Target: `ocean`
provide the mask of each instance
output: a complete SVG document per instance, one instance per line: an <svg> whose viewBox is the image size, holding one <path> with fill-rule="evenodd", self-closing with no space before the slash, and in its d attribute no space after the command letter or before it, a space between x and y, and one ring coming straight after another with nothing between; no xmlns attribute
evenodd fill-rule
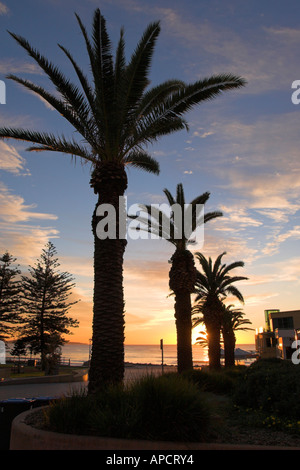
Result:
<svg viewBox="0 0 300 470"><path fill-rule="evenodd" d="M125 362L137 364L151 364L158 365L162 363L162 352L159 344L157 345L125 345ZM69 363L72 365L82 365L84 362L89 360L90 354L90 346L87 344L70 342L62 347L62 361L65 363ZM177 365L177 345L163 345L163 362L167 365ZM193 345L193 357L194 365L202 364L208 361L207 349L204 348L198 345ZM247 351L255 351L255 344L240 344L235 346Z"/></svg>

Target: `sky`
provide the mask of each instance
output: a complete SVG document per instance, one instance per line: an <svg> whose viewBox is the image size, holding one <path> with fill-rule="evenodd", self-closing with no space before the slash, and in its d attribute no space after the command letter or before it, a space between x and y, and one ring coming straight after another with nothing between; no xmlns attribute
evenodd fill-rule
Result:
<svg viewBox="0 0 300 470"><path fill-rule="evenodd" d="M153 175L128 168L127 207L137 203L158 204L166 202L163 189L167 187L173 195L179 182L183 184L187 202L207 191L211 194L204 211L222 211L224 216L205 224L203 245L190 246L191 252L200 251L213 260L224 251L223 262L244 261L245 266L232 272L249 278L236 284L244 296L244 305L228 297L228 303L241 307L254 330L264 324L264 309L299 310L300 268L300 106L292 102L293 82L300 79L299 30L300 3L296 0L256 1L222 0L42 0L0 0L0 79L5 85L5 101L0 97L0 126L28 128L73 137L73 130L61 116L38 97L7 78L7 74L12 73L52 90L54 89L35 63L6 31L10 31L23 36L74 81L74 73L57 44L61 44L71 51L75 59L88 73L87 56L82 36L74 13L78 13L89 32L94 9L99 7L106 20L114 51L119 37L121 26L125 29L126 55L128 61L147 24L157 20L161 21L161 32L155 49L150 76L152 86L168 79L177 78L190 83L217 73L231 73L246 78L245 88L224 93L220 97L196 107L186 115L190 129L163 138L147 150L160 162L160 176ZM35 263L46 243L51 240L57 250L61 270L71 273L76 281L71 300L80 300L69 312L80 321L80 326L67 338L71 341L88 342L92 335L93 245L91 219L96 199L89 185L90 167L61 154L27 152L28 144L11 140L0 141L0 254L7 250L16 257L23 273ZM124 260L125 328L126 344L159 344L160 338L167 344L176 344L174 298L169 296L168 276L173 246L165 240L133 240L129 238ZM237 343L254 343L255 331L237 333ZM198 336L198 330L193 332L193 340Z"/></svg>

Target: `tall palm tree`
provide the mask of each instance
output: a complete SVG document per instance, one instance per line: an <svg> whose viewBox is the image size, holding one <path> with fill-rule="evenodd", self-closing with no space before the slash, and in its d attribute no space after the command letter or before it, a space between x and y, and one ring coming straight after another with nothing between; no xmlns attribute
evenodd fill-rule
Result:
<svg viewBox="0 0 300 470"><path fill-rule="evenodd" d="M208 339L208 346L209 364L212 369L220 369L220 333L222 325L223 311L223 302L228 294L236 297L241 303L245 302L241 293L233 284L238 281L247 279L246 277L240 276L231 276L227 273L238 267L244 267L244 262L240 261L234 262L228 265L222 263L222 258L226 253L219 254L213 265L211 258L207 259L202 253L198 252L195 255L201 266L202 272L198 271L197 275L195 304L193 308L193 315L197 315L202 314L204 322L206 327ZM194 327L197 323L197 318L194 322Z"/></svg>
<svg viewBox="0 0 300 470"><path fill-rule="evenodd" d="M222 327L221 327L224 345L224 349L225 367L229 367L234 366L235 362L235 354L234 356L236 341L235 331L239 330L248 331L253 329L244 325L252 324L250 320L244 318L244 312L240 308L236 308L232 305L226 306L224 303L223 310Z"/></svg>
<svg viewBox="0 0 300 470"><path fill-rule="evenodd" d="M124 33L122 28L114 59L104 17L97 8L94 13L91 38L80 18L76 15L85 43L89 59L92 82L88 79L69 51L64 46L58 45L72 65L79 81L78 85L71 82L61 71L29 44L26 39L13 33L11 35L37 63L57 89L52 94L40 86L14 75L7 77L39 95L64 117L74 128L81 139L58 137L51 133L22 129L0 128L0 138L11 138L33 143L29 151L50 151L66 153L90 163L92 171L90 184L97 196L96 206L92 219L92 230L94 237L94 305L92 351L89 378L89 393L93 393L108 383L122 381L124 374L124 324L123 261L126 239L119 234L119 212L125 212L124 204L119 204L119 199L127 189L127 175L125 169L128 164L155 174L159 172L159 165L144 148L162 136L188 127L183 115L198 103L215 97L224 91L244 86L245 80L231 75L217 75L189 84L176 80L169 80L148 90L150 67L156 41L160 31L159 22L152 23L146 29L128 63L126 63ZM101 218L98 209L101 204L111 204L116 210L117 230L115 239L110 238L102 239L97 236L97 226Z"/></svg>
<svg viewBox="0 0 300 470"><path fill-rule="evenodd" d="M209 198L210 194L207 192L193 199L190 204L186 204L183 186L181 183L177 185L176 196L176 200L172 195L169 190L163 189L169 204L170 211L167 213L159 208L151 205L141 206L144 210L141 215L132 217L140 222L139 228L143 228L150 233L165 239L175 247L175 251L170 260L171 266L169 273L169 286L175 297L175 313L177 337L177 360L179 373L193 368L192 347L192 342L191 295L195 290L195 285L197 277L197 271L195 266L193 254L187 248L189 243L193 243L191 237L194 232L206 222L217 217L222 216L222 213L217 211L203 214L202 207Z"/></svg>

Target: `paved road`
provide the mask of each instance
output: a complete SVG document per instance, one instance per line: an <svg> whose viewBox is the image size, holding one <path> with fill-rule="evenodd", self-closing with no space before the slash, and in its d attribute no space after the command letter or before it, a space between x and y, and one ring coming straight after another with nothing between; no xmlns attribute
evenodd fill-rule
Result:
<svg viewBox="0 0 300 470"><path fill-rule="evenodd" d="M88 382L84 382L80 382L64 383L44 383L28 384L6 385L0 385L0 400L8 399L13 398L23 398L46 397L59 397L65 394L69 394L73 390L81 390L83 387L86 388Z"/></svg>

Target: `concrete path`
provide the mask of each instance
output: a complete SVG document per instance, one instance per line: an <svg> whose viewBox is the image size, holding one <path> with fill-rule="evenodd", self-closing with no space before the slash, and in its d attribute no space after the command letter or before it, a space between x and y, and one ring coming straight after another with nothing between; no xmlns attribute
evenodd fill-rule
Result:
<svg viewBox="0 0 300 470"><path fill-rule="evenodd" d="M25 398L48 397L58 397L69 394L73 390L81 390L82 388L87 386L87 382L81 382L61 383L46 383L24 384L8 385L4 386L0 386L0 400L15 398Z"/></svg>
<svg viewBox="0 0 300 470"><path fill-rule="evenodd" d="M43 377L39 379L13 379L10 383L0 383L0 400L15 398L53 397L54 398L64 395L69 395L74 389L79 391L87 387L88 383L84 371L83 377L77 381L76 380L70 382L70 375L66 376L66 381L62 383L63 378L57 375L57 382L55 377L51 377L52 383L47 382L42 383L46 377ZM150 366L142 367L130 367L125 369L125 383L128 383L148 374L160 375L162 372L160 367ZM175 367L165 367L165 372L175 371ZM24 382L31 382L35 380L37 381L34 383L21 383ZM13 381L17 382L14 385Z"/></svg>

